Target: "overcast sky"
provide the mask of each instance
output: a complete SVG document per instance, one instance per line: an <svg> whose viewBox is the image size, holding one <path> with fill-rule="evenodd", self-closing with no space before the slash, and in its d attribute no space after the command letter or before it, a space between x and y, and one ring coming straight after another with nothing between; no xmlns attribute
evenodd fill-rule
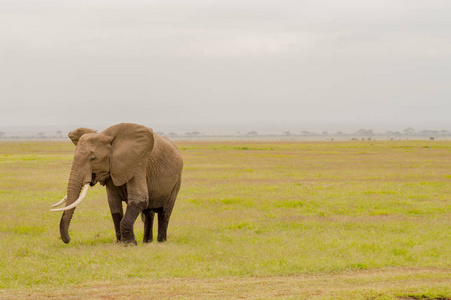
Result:
<svg viewBox="0 0 451 300"><path fill-rule="evenodd" d="M304 0L287 1L281 0L180 0L174 1L126 0L42 0L38 1L0 0L0 126L82 126L100 129L119 122L142 123L161 131L178 129L212 131L216 128L239 130L270 129L299 131L312 128L335 130L350 128L401 129L408 127L419 129L451 129L451 1L385 0L370 1Z"/></svg>

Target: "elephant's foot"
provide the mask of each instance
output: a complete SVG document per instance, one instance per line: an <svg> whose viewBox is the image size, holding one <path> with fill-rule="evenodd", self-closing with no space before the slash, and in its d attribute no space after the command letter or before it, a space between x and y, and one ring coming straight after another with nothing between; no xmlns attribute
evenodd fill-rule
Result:
<svg viewBox="0 0 451 300"><path fill-rule="evenodd" d="M130 245L132 244L137 245L137 242L134 235L133 230L132 228L123 228L121 231L121 236L119 242L125 245Z"/></svg>
<svg viewBox="0 0 451 300"><path fill-rule="evenodd" d="M134 246L132 245L136 246L137 245L137 241L133 238L132 240L121 240L120 243L125 246Z"/></svg>
<svg viewBox="0 0 451 300"><path fill-rule="evenodd" d="M166 232L162 232L158 234L157 241L160 242L165 242L167 239L167 234Z"/></svg>
<svg viewBox="0 0 451 300"><path fill-rule="evenodd" d="M127 246L130 245L137 245L137 241L136 240L134 234L132 230L125 230L123 231L122 231L121 235L117 242Z"/></svg>

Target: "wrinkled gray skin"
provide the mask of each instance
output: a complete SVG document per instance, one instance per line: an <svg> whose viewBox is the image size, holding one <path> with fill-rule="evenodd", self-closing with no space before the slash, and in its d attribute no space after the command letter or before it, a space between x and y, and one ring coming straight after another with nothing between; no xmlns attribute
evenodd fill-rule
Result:
<svg viewBox="0 0 451 300"><path fill-rule="evenodd" d="M77 199L84 184L88 183L92 186L98 182L106 187L109 205L115 228L117 241L129 244L136 244L133 228L136 219L141 211L144 224L144 235L143 242L151 242L153 238L152 233L154 214L158 213L158 235L157 240L161 242L167 240L167 230L168 224L180 186L183 163L181 156L175 145L167 139L156 134L150 129L144 126L130 123L121 123L108 128L100 133L88 128L79 128L68 134L76 147L70 177L68 182L66 207ZM75 208L63 213L60 223L60 231L62 240L68 244L70 240L68 230ZM123 200L127 205L126 211L124 215L122 205Z"/></svg>

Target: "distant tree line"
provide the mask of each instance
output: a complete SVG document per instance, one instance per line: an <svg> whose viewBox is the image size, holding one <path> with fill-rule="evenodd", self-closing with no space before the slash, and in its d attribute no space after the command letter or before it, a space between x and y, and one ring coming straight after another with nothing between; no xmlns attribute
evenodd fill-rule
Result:
<svg viewBox="0 0 451 300"><path fill-rule="evenodd" d="M59 139L66 138L62 131L59 130L54 133L45 133L41 131L34 134L32 133L11 133L9 134L5 132L1 131L0 132L0 139L4 138L5 139Z"/></svg>
<svg viewBox="0 0 451 300"><path fill-rule="evenodd" d="M330 133L326 131L318 132L302 130L297 132L287 131L283 131L278 134L270 134L260 133L254 130L243 133L238 132L233 135L217 135L205 134L198 131L189 131L184 133L168 132L170 133L158 132L158 134L172 138L176 138L181 139L186 138L188 139L193 138L226 137L230 138L235 137L248 138L267 137L302 138L311 137L330 138L339 137L342 139L348 137L351 139L371 139L377 137L400 138L406 138L423 137L432 139L439 138L451 138L451 131L447 130L425 130L415 131L413 128L409 127L401 131L394 131L376 132L372 129L360 129L352 133L347 133L340 131ZM0 131L0 139L67 139L66 135L60 130L53 133L46 133L41 131L34 134L19 134L15 133L9 134L3 131Z"/></svg>

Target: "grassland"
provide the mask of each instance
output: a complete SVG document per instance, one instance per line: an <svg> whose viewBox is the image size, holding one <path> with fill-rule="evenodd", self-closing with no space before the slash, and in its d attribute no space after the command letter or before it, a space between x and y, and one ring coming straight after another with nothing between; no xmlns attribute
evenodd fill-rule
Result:
<svg viewBox="0 0 451 300"><path fill-rule="evenodd" d="M71 243L66 245L59 238L59 213L49 213L50 206L64 196L74 148L70 143L46 142L0 143L0 299L118 299L205 298L386 299L451 299L451 221L451 141L361 141L355 142L184 142L177 143L185 161L182 187L169 227L168 242L125 247L116 244L104 187L93 187L77 209L71 225ZM138 239L142 239L142 223L139 219L134 228Z"/></svg>

